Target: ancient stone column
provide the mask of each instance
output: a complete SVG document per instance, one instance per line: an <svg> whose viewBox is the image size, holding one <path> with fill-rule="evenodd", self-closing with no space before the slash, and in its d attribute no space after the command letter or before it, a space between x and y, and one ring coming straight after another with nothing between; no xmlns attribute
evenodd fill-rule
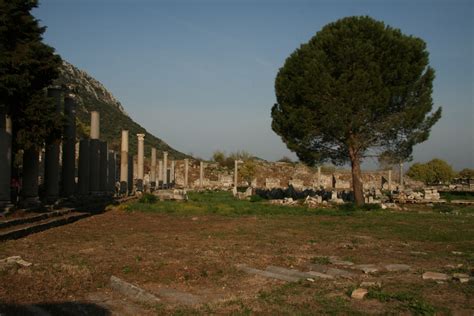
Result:
<svg viewBox="0 0 474 316"><path fill-rule="evenodd" d="M158 162L158 176L157 185L159 189L162 186L163 182L163 162L164 161L160 160Z"/></svg>
<svg viewBox="0 0 474 316"><path fill-rule="evenodd" d="M89 139L82 139L79 144L79 152L78 175L78 193L83 196L89 194L90 187L89 186L90 164L89 166L90 158L90 143Z"/></svg>
<svg viewBox="0 0 474 316"><path fill-rule="evenodd" d="M109 151L108 154L108 164L107 185L107 190L110 194L114 195L115 191L116 175L116 153L113 151Z"/></svg>
<svg viewBox="0 0 474 316"><path fill-rule="evenodd" d="M154 189L156 186L156 148L152 148L151 151L151 161L150 180L150 184L152 189Z"/></svg>
<svg viewBox="0 0 474 316"><path fill-rule="evenodd" d="M52 203L56 201L59 197L59 170L60 140L58 139L49 141L46 145L45 151L44 172L44 176L45 198L47 203ZM47 96L53 98L55 103L55 109L56 113L61 113L61 98L62 90L59 88L53 87L47 89Z"/></svg>
<svg viewBox="0 0 474 316"><path fill-rule="evenodd" d="M138 147L137 156L138 154L137 161L137 191L143 192L144 167L144 140L145 134L137 134L138 142Z"/></svg>
<svg viewBox="0 0 474 316"><path fill-rule="evenodd" d="M100 190L100 143L99 139L100 137L100 133L99 112L95 111L91 111L91 116L90 142L89 147L90 152L89 173L89 187L90 193L95 195L99 194Z"/></svg>
<svg viewBox="0 0 474 316"><path fill-rule="evenodd" d="M168 183L168 165L167 160L168 156L168 152L164 151L163 154L163 186L165 189Z"/></svg>
<svg viewBox="0 0 474 316"><path fill-rule="evenodd" d="M75 178L75 165L76 125L76 104L73 98L73 95L67 95L64 99L64 115L66 120L63 133L62 152L62 164L61 181L62 185L61 190L61 195L64 197L69 197L74 195L76 187Z"/></svg>
<svg viewBox="0 0 474 316"><path fill-rule="evenodd" d="M129 161L128 157L129 145L129 134L128 130L122 130L121 146L120 175L120 194L126 194L128 189L127 183L128 181L128 175Z"/></svg>
<svg viewBox="0 0 474 316"><path fill-rule="evenodd" d="M399 178L400 184L400 189L403 189L404 187L403 171L403 163L400 163L399 168L400 168L399 170L400 174Z"/></svg>
<svg viewBox="0 0 474 316"><path fill-rule="evenodd" d="M133 177L134 173L133 166L134 166L133 157L131 154L128 154L128 166L127 185L128 193L130 196L133 192L133 182L134 178Z"/></svg>
<svg viewBox="0 0 474 316"><path fill-rule="evenodd" d="M174 184L175 180L175 160L173 160L171 161L170 176L170 183L173 184Z"/></svg>
<svg viewBox="0 0 474 316"><path fill-rule="evenodd" d="M0 211L7 210L13 206L11 203L11 191L10 187L11 183L12 147L12 129L11 120L2 109L5 109L0 106L0 158L1 156L0 163Z"/></svg>
<svg viewBox="0 0 474 316"><path fill-rule="evenodd" d="M199 185L201 189L203 186L204 170L204 162L202 161L200 161L200 172Z"/></svg>
<svg viewBox="0 0 474 316"><path fill-rule="evenodd" d="M184 159L184 187L187 188L188 186L188 179L189 165L189 161L186 157L186 159Z"/></svg>
<svg viewBox="0 0 474 316"><path fill-rule="evenodd" d="M22 204L26 207L31 207L35 206L39 204L38 189L39 163L39 150L33 147L25 150L23 154L23 160L22 195Z"/></svg>
<svg viewBox="0 0 474 316"><path fill-rule="evenodd" d="M235 160L234 163L234 187L237 188L238 186L238 160Z"/></svg>
<svg viewBox="0 0 474 316"><path fill-rule="evenodd" d="M392 170L388 170L388 190L391 191L392 187L391 183L392 181Z"/></svg>
<svg viewBox="0 0 474 316"><path fill-rule="evenodd" d="M100 151L99 158L100 156L99 169L99 188L100 194L106 194L108 189L107 183L108 181L108 149L107 142L105 141L100 141Z"/></svg>
<svg viewBox="0 0 474 316"><path fill-rule="evenodd" d="M322 182L321 179L321 166L318 166L317 169L317 179L318 189L322 188L321 187Z"/></svg>

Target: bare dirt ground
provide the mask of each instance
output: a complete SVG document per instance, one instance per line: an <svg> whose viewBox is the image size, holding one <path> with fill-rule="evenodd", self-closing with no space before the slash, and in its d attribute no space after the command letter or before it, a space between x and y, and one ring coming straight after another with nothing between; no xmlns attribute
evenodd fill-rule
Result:
<svg viewBox="0 0 474 316"><path fill-rule="evenodd" d="M131 212L119 207L102 214L16 240L0 243L0 259L19 255L33 266L0 271L0 301L6 309L15 305L36 304L40 306L50 306L49 310L54 312L54 305L83 304L84 312L92 305L91 314L111 313L128 315L181 314L332 314L365 313L445 314L456 313L470 315L474 313L474 288L472 280L463 284L453 281L438 282L422 279L421 274L426 271L472 273L474 261L474 218L470 214L458 215L427 212L387 212L340 216L327 215L301 216L289 215L267 216L226 216L207 214L180 214L157 212ZM320 263L330 255L359 264L378 264L403 263L412 266L408 272L379 272L370 275L358 274L356 278L328 280L316 279L290 283L249 274L238 270L235 264L244 263L259 270L271 265L307 271L310 263ZM188 305L165 295L159 304L149 304L136 302L110 289L109 282L112 274L151 293L166 293L170 291L193 294L199 300ZM349 293L363 281L380 281L383 287L373 290L365 300L352 300Z"/></svg>

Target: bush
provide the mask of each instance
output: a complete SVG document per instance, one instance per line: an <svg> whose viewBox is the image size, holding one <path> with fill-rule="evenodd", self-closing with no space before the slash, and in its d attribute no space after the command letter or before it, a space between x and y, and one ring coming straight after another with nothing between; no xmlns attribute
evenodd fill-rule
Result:
<svg viewBox="0 0 474 316"><path fill-rule="evenodd" d="M361 208L361 210L367 211L371 211L380 210L381 209L381 205L379 204L363 204L360 208Z"/></svg>
<svg viewBox="0 0 474 316"><path fill-rule="evenodd" d="M412 165L409 169L406 174L412 179L424 182L426 184L430 184L449 183L455 175L454 171L450 165L444 161L440 159L434 159L426 163L416 163Z"/></svg>
<svg viewBox="0 0 474 316"><path fill-rule="evenodd" d="M149 193L145 193L139 200L139 203L152 204L156 203L158 199L157 198L155 195Z"/></svg>
<svg viewBox="0 0 474 316"><path fill-rule="evenodd" d="M263 200L265 199L258 195L252 195L250 198L250 202L259 202Z"/></svg>

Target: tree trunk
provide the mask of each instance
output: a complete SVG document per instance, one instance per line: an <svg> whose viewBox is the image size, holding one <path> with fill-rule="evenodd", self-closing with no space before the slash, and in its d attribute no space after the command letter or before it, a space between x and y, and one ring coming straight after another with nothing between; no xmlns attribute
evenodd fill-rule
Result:
<svg viewBox="0 0 474 316"><path fill-rule="evenodd" d="M354 194L354 197L356 205L363 205L364 203L363 188L362 177L361 179L360 159L355 155L351 155L352 178L352 186Z"/></svg>

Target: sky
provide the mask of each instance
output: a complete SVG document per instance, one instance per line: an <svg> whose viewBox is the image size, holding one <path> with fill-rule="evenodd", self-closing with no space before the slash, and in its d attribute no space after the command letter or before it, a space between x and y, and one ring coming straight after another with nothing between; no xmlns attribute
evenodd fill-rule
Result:
<svg viewBox="0 0 474 316"><path fill-rule="evenodd" d="M433 96L434 108L441 106L443 110L442 118L432 129L429 140L414 147L414 162L425 162L435 158L444 159L458 170L467 167L474 168L474 0L406 0L392 1L374 0L292 1L246 0L196 1L188 0L167 1L137 0L40 0L40 6L32 12L47 28L44 38L63 58L97 79L120 101L129 115L151 133L160 138L179 151L203 158L210 158L215 150L230 152L244 150L264 159L274 161L286 156L296 158L271 128L271 108L276 101L274 87L276 74L289 55L302 44L308 42L324 25L347 16L368 15L408 34L425 39L430 56L430 64L436 71ZM364 166L368 168L376 168L375 161L367 161Z"/></svg>

